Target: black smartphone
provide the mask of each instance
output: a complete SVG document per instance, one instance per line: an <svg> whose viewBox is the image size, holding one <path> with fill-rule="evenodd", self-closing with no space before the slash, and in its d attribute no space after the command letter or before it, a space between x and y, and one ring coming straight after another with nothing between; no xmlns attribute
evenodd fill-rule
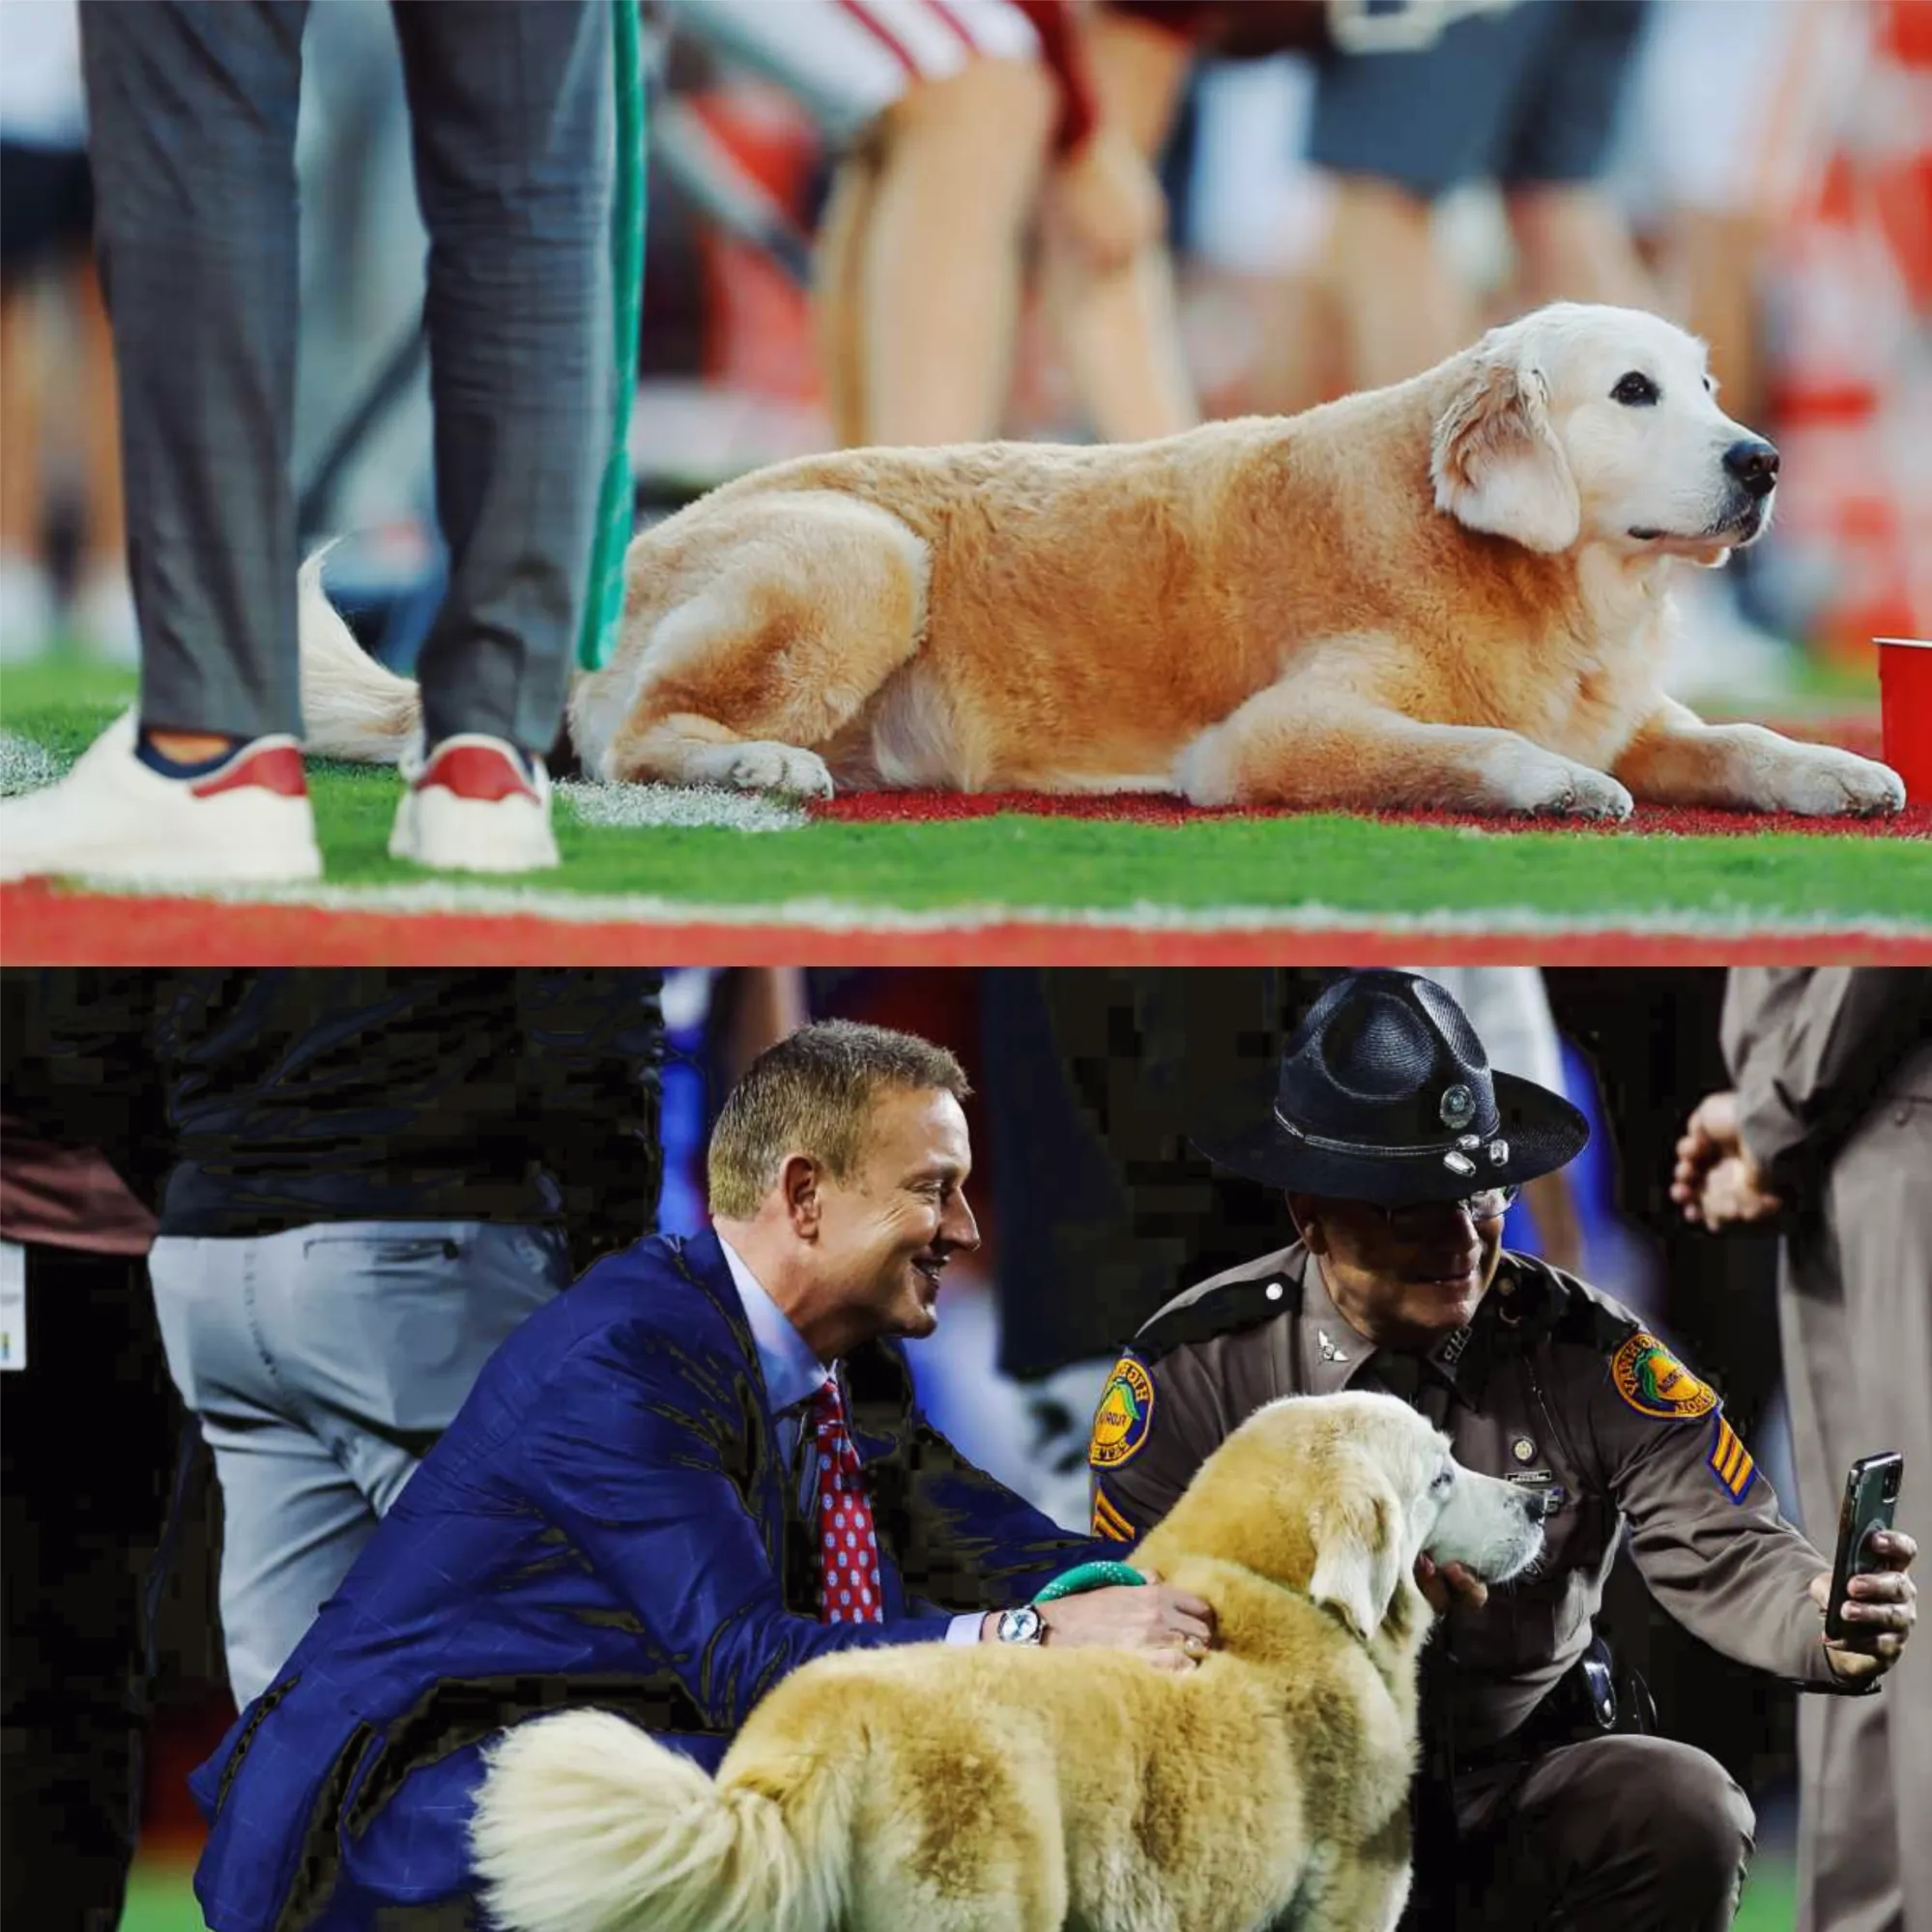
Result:
<svg viewBox="0 0 1932 1932"><path fill-rule="evenodd" d="M1893 1526L1902 1475L1903 1457L1894 1451L1860 1458L1849 1470L1841 1507L1830 1601L1825 1628L1828 1637L1852 1640L1864 1632L1843 1618L1847 1588L1852 1577L1878 1568L1869 1550L1869 1538L1876 1532L1890 1530Z"/></svg>

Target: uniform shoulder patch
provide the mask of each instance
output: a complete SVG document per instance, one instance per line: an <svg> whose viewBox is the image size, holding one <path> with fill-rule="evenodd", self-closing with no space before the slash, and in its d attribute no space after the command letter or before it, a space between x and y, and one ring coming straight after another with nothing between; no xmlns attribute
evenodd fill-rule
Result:
<svg viewBox="0 0 1932 1932"><path fill-rule="evenodd" d="M1628 1405L1645 1415L1665 1420L1695 1420L1710 1414L1718 1407L1717 1392L1676 1360L1658 1339L1640 1329L1619 1345L1610 1363L1611 1378L1618 1394Z"/></svg>
<svg viewBox="0 0 1932 1932"><path fill-rule="evenodd" d="M1131 1351L1118 1359L1096 1410L1090 1436L1089 1464L1097 1470L1114 1469L1129 1460L1145 1443L1156 1399L1155 1389L1147 1369Z"/></svg>
<svg viewBox="0 0 1932 1932"><path fill-rule="evenodd" d="M1708 1461L1719 1485L1735 1503L1742 1504L1754 1483L1756 1471L1753 1459L1720 1410L1717 1419Z"/></svg>

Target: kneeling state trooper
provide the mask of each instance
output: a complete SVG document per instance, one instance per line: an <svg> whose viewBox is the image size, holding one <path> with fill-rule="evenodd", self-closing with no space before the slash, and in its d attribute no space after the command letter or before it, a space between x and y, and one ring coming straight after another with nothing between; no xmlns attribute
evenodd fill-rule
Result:
<svg viewBox="0 0 1932 1932"><path fill-rule="evenodd" d="M1873 1691L1910 1631L1912 1540L1894 1534L1879 1552L1887 1570L1853 1584L1855 1640L1831 1645L1822 1634L1831 1566L1789 1523L1713 1389L1612 1298L1501 1244L1502 1219L1519 1184L1572 1160L1589 1137L1584 1116L1552 1091L1489 1069L1482 1043L1447 991L1406 972L1350 974L1324 993L1290 1040L1270 1089L1240 1097L1195 1143L1222 1168L1283 1190L1299 1241L1186 1291L1145 1324L1121 1358L1096 1412L1090 1444L1094 1532L1132 1543L1161 1520L1202 1461L1254 1409L1278 1397L1376 1387L1409 1399L1450 1436L1458 1462L1527 1486L1543 1504L1547 1547L1530 1573L1492 1597L1459 1569L1418 1578L1446 1620L1431 1641L1426 1670L1413 1922L1683 1932L1730 1924L1754 1830L1749 1802L1717 1763L1698 1749L1621 1724L1608 1656L1594 1628L1623 1528L1653 1597L1722 1654L1816 1692Z"/></svg>

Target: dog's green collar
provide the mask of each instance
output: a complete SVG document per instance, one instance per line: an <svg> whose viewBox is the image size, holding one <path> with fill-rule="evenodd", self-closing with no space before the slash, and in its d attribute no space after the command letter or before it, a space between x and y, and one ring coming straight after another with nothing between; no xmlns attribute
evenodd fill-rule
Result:
<svg viewBox="0 0 1932 1932"><path fill-rule="evenodd" d="M1046 1602L1068 1596L1107 1587L1143 1585L1147 1580L1140 1572L1125 1563L1113 1561L1096 1561L1080 1565L1056 1577L1037 1593L1034 1602Z"/></svg>

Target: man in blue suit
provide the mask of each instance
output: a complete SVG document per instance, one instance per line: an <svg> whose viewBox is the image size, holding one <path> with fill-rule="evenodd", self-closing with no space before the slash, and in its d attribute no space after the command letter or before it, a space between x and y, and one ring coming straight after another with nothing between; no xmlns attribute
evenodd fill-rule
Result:
<svg viewBox="0 0 1932 1932"><path fill-rule="evenodd" d="M619 1711L713 1770L753 1704L782 1676L812 1658L861 1646L940 1640L1116 1644L1164 1668L1192 1669L1213 1638L1208 1605L1168 1586L1105 1590L1029 1607L1031 1594L1070 1565L1120 1550L1078 1540L969 1464L921 1418L898 1340L932 1333L942 1269L979 1239L964 1192L970 1164L961 1068L944 1051L904 1034L835 1023L804 1028L761 1056L727 1101L708 1153L714 1232L690 1241L653 1237L604 1260L508 1337L309 1633L193 1780L213 1829L195 1887L213 1932L357 1932L473 1924L468 1830L484 1740L520 1717L579 1704Z"/></svg>

